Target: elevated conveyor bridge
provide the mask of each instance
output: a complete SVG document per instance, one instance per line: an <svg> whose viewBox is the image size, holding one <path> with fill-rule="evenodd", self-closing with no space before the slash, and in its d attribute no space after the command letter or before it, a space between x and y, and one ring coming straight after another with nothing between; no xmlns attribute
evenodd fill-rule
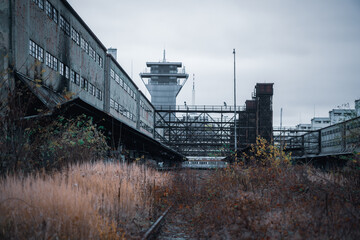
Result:
<svg viewBox="0 0 360 240"><path fill-rule="evenodd" d="M234 146L234 106L208 106L204 105L200 106L185 106L155 106L157 114L155 121L155 131L163 134L154 136L165 144L186 156L227 156L232 153ZM243 107L236 107L237 114L245 109Z"/></svg>

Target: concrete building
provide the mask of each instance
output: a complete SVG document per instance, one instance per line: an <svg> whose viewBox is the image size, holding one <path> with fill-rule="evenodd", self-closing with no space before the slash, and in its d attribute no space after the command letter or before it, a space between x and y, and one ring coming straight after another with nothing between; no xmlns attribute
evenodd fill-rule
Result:
<svg viewBox="0 0 360 240"><path fill-rule="evenodd" d="M1 6L1 11L6 13L1 21L1 33L6 36L1 38L1 60L8 64L1 64L0 71L4 72L9 68L14 69L24 82L30 86L38 84L42 88L35 89L42 94L42 102L50 109L65 101L70 97L78 97L99 109L104 109L105 74L104 69L104 60L106 56L106 48L91 30L68 3L67 1L54 0L50 1L44 0L29 0L25 1L2 1Z"/></svg>
<svg viewBox="0 0 360 240"><path fill-rule="evenodd" d="M343 122L350 119L355 117L356 115L356 111L353 109L334 109L329 112L330 122L331 120L331 125L337 124L338 123Z"/></svg>
<svg viewBox="0 0 360 240"><path fill-rule="evenodd" d="M114 149L121 145L125 146L133 152L148 151L155 155L182 158L180 154L154 140L154 107L139 90L132 80L116 60L117 54L116 49L107 49L66 0L6 0L0 2L0 72L3 76L0 83L0 113L5 107L8 94L13 90L24 89L29 98L23 96L21 104L28 104L32 110L27 110L25 116L34 115L45 112L49 115L56 114L59 109L71 115L85 113L96 117L107 129L106 133L111 137L112 145ZM162 66L167 66L172 72L176 70L179 63L172 64L162 63ZM187 79L187 74L182 74L169 76L172 85L174 77Z"/></svg>
<svg viewBox="0 0 360 240"><path fill-rule="evenodd" d="M109 108L105 110L107 111L112 115L134 128L139 128L138 123L139 119L138 114L138 102L139 98L138 89L136 85L118 63L110 53L107 57L108 64L107 65L107 70L110 74L108 75L109 79Z"/></svg>
<svg viewBox="0 0 360 240"><path fill-rule="evenodd" d="M165 49L164 51L164 56L162 62L147 62L146 64L150 71L146 70L142 73L139 74L151 95L151 102L156 108L160 106L167 106L174 109L176 105L176 98L189 76L185 71L185 67L181 68L183 63L179 62L167 62L165 58Z"/></svg>
<svg viewBox="0 0 360 240"><path fill-rule="evenodd" d="M310 124L299 124L295 126L295 129L298 130L311 130L312 129L312 125Z"/></svg>
<svg viewBox="0 0 360 240"><path fill-rule="evenodd" d="M315 117L311 119L311 130L315 130L320 129L326 127L330 125L330 118L328 117Z"/></svg>
<svg viewBox="0 0 360 240"><path fill-rule="evenodd" d="M360 114L360 99L356 100L355 101L355 108L356 114L359 118Z"/></svg>

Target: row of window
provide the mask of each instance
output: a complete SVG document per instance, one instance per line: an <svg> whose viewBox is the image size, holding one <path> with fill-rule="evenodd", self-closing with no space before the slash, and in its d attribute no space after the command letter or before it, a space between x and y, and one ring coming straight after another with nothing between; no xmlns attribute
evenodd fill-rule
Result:
<svg viewBox="0 0 360 240"><path fill-rule="evenodd" d="M315 123L320 124L322 123L327 124L331 122L327 120L324 121L316 120Z"/></svg>
<svg viewBox="0 0 360 240"><path fill-rule="evenodd" d="M72 70L70 72L70 81L75 84L79 86L86 91L97 98L102 101L103 99L103 94L101 90L91 83L86 79L82 77L76 72Z"/></svg>
<svg viewBox="0 0 360 240"><path fill-rule="evenodd" d="M66 35L70 36L70 25L68 21L62 16L60 14L60 29L64 31Z"/></svg>
<svg viewBox="0 0 360 240"><path fill-rule="evenodd" d="M322 131L321 135L324 136L325 136L337 133L341 131L340 127L337 127L337 128L326 131Z"/></svg>
<svg viewBox="0 0 360 240"><path fill-rule="evenodd" d="M52 19L57 25L59 21L60 29L64 31L66 35L71 36L72 40L78 45L96 62L97 62L100 67L103 68L103 60L101 56L94 50L84 38L80 37L80 34L73 28L71 28L71 34L70 31L70 24L61 14L59 18L59 14L58 11L49 1L45 1L45 11L48 17ZM44 0L32 0L40 9L44 10Z"/></svg>
<svg viewBox="0 0 360 240"><path fill-rule="evenodd" d="M56 71L58 71L58 59L52 55L50 53L46 52L46 65L50 68Z"/></svg>
<svg viewBox="0 0 360 240"><path fill-rule="evenodd" d="M103 59L89 44L84 38L80 37L80 35L73 27L71 30L71 37L74 42L81 47L81 49L85 51L95 62L97 62L100 67L103 68Z"/></svg>
<svg viewBox="0 0 360 240"><path fill-rule="evenodd" d="M69 67L67 66L52 55L50 53L46 52L46 64L47 66L55 71L59 71L60 75L65 76L66 79L70 79L70 81L80 86L91 94L96 97L100 100L102 101L103 97L103 94L101 90L97 88L92 84L88 82L89 81L82 77L80 79L80 75L74 71L69 69ZM44 49L37 44L33 41L29 39L29 54L38 60L42 62L44 61Z"/></svg>
<svg viewBox="0 0 360 240"><path fill-rule="evenodd" d="M339 140L331 140L333 141L328 141L324 142L321 144L323 148L330 147L340 146L341 145L341 141Z"/></svg>
<svg viewBox="0 0 360 240"><path fill-rule="evenodd" d="M42 48L37 44L31 40L29 42L29 54L35 58L42 62L44 61L44 49Z"/></svg>
<svg viewBox="0 0 360 240"><path fill-rule="evenodd" d="M136 100L136 95L135 93L126 83L113 69L110 69L110 77L118 84L122 87L123 87L126 92L134 99Z"/></svg>
<svg viewBox="0 0 360 240"><path fill-rule="evenodd" d="M130 111L126 110L126 108L114 100L115 99L110 98L110 108L111 108L120 113L124 116L128 118L129 119L134 122L136 121L136 117L135 114L131 113Z"/></svg>
<svg viewBox="0 0 360 240"><path fill-rule="evenodd" d="M56 23L58 23L58 12L56 8L48 1L46 1L45 4L45 11L49 18L53 20Z"/></svg>

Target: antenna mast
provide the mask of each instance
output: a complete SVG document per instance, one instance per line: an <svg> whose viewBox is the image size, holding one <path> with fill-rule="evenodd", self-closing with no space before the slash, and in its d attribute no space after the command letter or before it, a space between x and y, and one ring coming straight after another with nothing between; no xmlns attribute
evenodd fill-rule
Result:
<svg viewBox="0 0 360 240"><path fill-rule="evenodd" d="M193 74L193 82L192 97L192 105L195 105L195 74Z"/></svg>

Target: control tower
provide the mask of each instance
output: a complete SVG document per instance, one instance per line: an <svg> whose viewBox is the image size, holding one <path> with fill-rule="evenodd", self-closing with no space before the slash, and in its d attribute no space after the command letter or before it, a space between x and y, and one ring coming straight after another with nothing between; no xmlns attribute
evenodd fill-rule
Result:
<svg viewBox="0 0 360 240"><path fill-rule="evenodd" d="M178 94L186 82L189 75L185 71L185 67L182 67L182 62L167 62L165 58L165 49L162 62L147 62L146 64L148 68L142 73L140 73L140 77L146 86L151 96L151 103L157 108L163 107L168 108L175 109L176 105L176 98ZM150 68L150 71L147 69Z"/></svg>

